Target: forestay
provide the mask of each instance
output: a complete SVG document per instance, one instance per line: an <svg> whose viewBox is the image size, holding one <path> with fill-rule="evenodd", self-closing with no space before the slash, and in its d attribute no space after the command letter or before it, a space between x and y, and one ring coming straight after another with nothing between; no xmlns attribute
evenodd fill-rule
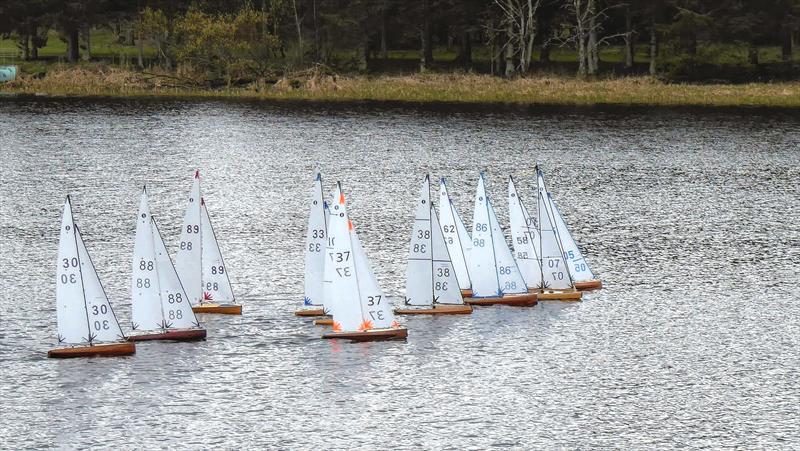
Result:
<svg viewBox="0 0 800 451"><path fill-rule="evenodd" d="M89 342L113 342L125 339L111 306L81 235L80 230L76 225L75 229L78 247L78 253L83 281L84 296L89 320L88 324L90 331Z"/></svg>
<svg viewBox="0 0 800 451"><path fill-rule="evenodd" d="M156 266L158 271L161 304L164 317L164 324L166 328L186 328L199 327L200 325L192 309L187 295L171 259L155 219L151 217L152 229L155 247Z"/></svg>
<svg viewBox="0 0 800 451"><path fill-rule="evenodd" d="M311 192L311 205L307 228L305 252L304 305L309 306L323 306L323 294L324 258L327 236L325 204L323 198L321 175L317 173Z"/></svg>
<svg viewBox="0 0 800 451"><path fill-rule="evenodd" d="M540 236L541 262L543 287L547 288L564 289L572 287L572 282L569 269L566 263L557 230L553 226L553 213L545 185L542 172L537 168L539 232Z"/></svg>
<svg viewBox="0 0 800 451"><path fill-rule="evenodd" d="M431 206L430 208L432 240L432 254L433 288L434 302L440 304L455 304L459 305L464 303L461 293L456 274L439 222L435 209Z"/></svg>
<svg viewBox="0 0 800 451"><path fill-rule="evenodd" d="M561 240L565 258L567 259L571 276L574 281L583 281L594 280L595 276L581 252L568 229L561 213L548 191L548 196L551 203L551 208L554 214L556 229Z"/></svg>
<svg viewBox="0 0 800 451"><path fill-rule="evenodd" d="M473 286L469 275L467 260L472 247L472 240L456 208L449 196L445 181L442 177L440 184L439 208L441 216L441 230L451 258L460 289L468 290Z"/></svg>
<svg viewBox="0 0 800 451"><path fill-rule="evenodd" d="M355 260L356 274L359 290L359 299L364 320L361 325L360 330L378 329L387 328L396 326L393 310L389 302L385 297L379 286L368 258L350 221L350 233Z"/></svg>
<svg viewBox="0 0 800 451"><path fill-rule="evenodd" d="M490 225L490 206L485 189L484 175L481 173L476 191L472 231L472 248L469 255L468 262L472 283L473 297L489 297L502 295L498 275L492 229Z"/></svg>
<svg viewBox="0 0 800 451"><path fill-rule="evenodd" d="M213 227L203 198L201 198L201 207L202 265L203 300L223 304L233 303L235 300L227 272Z"/></svg>
<svg viewBox="0 0 800 451"><path fill-rule="evenodd" d="M541 288L541 269L539 264L538 253L536 249L539 239L534 218L530 216L516 189L513 178L509 178L508 193L509 215L510 225L515 256L519 269L528 288Z"/></svg>

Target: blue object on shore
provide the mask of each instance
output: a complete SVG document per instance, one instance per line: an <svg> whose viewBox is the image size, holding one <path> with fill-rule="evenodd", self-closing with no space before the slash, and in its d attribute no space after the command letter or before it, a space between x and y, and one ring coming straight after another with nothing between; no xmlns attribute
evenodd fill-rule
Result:
<svg viewBox="0 0 800 451"><path fill-rule="evenodd" d="M15 79L17 74L17 66L0 66L0 82L11 81Z"/></svg>

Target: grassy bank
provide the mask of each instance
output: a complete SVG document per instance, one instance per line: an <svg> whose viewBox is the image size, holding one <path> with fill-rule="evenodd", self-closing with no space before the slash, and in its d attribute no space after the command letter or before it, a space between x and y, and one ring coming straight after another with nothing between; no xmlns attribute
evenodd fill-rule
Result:
<svg viewBox="0 0 800 451"><path fill-rule="evenodd" d="M239 87L212 89L195 86L190 82L164 74L143 73L101 66L59 66L50 68L43 77L23 76L16 81L0 85L0 93L31 94L54 96L168 96L303 100L344 102L351 101L506 103L526 105L587 105L600 104L623 105L800 107L800 82L743 84L739 85L715 84L696 85L688 84L668 84L648 77L633 77L591 81L582 81L566 77L542 76L511 80L488 76L463 74L364 77L320 75L281 79L274 83L263 81Z"/></svg>

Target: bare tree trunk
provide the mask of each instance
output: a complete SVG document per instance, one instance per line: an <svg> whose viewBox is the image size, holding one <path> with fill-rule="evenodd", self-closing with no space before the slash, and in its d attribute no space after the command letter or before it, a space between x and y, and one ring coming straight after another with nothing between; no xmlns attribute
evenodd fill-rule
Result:
<svg viewBox="0 0 800 451"><path fill-rule="evenodd" d="M467 70L471 69L472 65L472 53L471 36L470 32L465 30L462 34L462 37L460 41L460 51L457 59L462 66Z"/></svg>
<svg viewBox="0 0 800 451"><path fill-rule="evenodd" d="M23 57L22 55L23 60L28 61L30 58L30 53L29 36L26 34L19 37L18 46L22 51Z"/></svg>
<svg viewBox="0 0 800 451"><path fill-rule="evenodd" d="M657 40L657 35L654 21L651 26L650 35L649 54L650 52L649 71L650 75L656 76L657 72L657 67L656 62L658 53Z"/></svg>
<svg viewBox="0 0 800 451"><path fill-rule="evenodd" d="M507 26L507 31L505 51L505 77L509 78L514 76L515 72L515 67L513 59L514 55L513 34L513 26L510 21Z"/></svg>
<svg viewBox="0 0 800 451"><path fill-rule="evenodd" d="M750 63L750 64L757 65L759 64L759 60L758 49L756 46L751 44L748 49L748 59Z"/></svg>
<svg viewBox="0 0 800 451"><path fill-rule="evenodd" d="M91 27L88 25L86 25L83 30L82 33L84 39L85 47L85 51L81 58L85 61L89 61L91 57L91 39L90 41Z"/></svg>
<svg viewBox="0 0 800 451"><path fill-rule="evenodd" d="M784 31L782 38L781 53L782 61L786 63L792 63L793 43L792 35L791 31Z"/></svg>
<svg viewBox="0 0 800 451"><path fill-rule="evenodd" d="M423 0L423 13L422 22L420 30L421 36L420 72L424 72L429 69L433 59L431 39L430 14L430 5L429 0Z"/></svg>
<svg viewBox="0 0 800 451"><path fill-rule="evenodd" d="M587 50L588 74L593 76L598 74L599 68L599 64L596 17L595 0L588 0L587 6L589 18L589 28Z"/></svg>
<svg viewBox="0 0 800 451"><path fill-rule="evenodd" d="M625 44L625 67L628 69L632 69L634 62L634 48L632 24L632 20L630 8L629 3L626 7L626 21Z"/></svg>
<svg viewBox="0 0 800 451"><path fill-rule="evenodd" d="M303 54L303 45L301 27L301 23L299 18L297 9L296 0L292 0L293 11L296 28L298 39L298 56L302 58Z"/></svg>
<svg viewBox="0 0 800 451"><path fill-rule="evenodd" d="M385 2L381 10L380 36L380 59L388 59L387 34L386 13L387 15L386 7Z"/></svg>
<svg viewBox="0 0 800 451"><path fill-rule="evenodd" d="M80 58L79 43L79 30L78 26L73 26L66 30L67 44L67 61L72 62L76 62Z"/></svg>

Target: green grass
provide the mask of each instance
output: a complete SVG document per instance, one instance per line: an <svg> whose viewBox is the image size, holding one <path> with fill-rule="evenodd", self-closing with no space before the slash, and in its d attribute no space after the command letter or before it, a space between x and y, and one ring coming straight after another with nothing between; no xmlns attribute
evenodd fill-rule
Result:
<svg viewBox="0 0 800 451"><path fill-rule="evenodd" d="M134 60L138 54L138 50L135 46L123 45L119 44L114 38L113 34L110 30L103 28L96 28L91 31L90 40L92 58L114 59L116 62L126 57L130 60ZM51 30L48 34L47 44L43 48L39 49L39 56L43 58L64 58L66 54L66 42L61 39L58 32ZM17 58L21 57L16 41L12 39L0 39L0 54L7 55L5 54L14 53L18 54ZM155 50L150 46L145 46L143 54L147 58L151 58L155 56Z"/></svg>
<svg viewBox="0 0 800 451"><path fill-rule="evenodd" d="M301 100L339 102L364 101L388 101L421 103L436 102L533 105L594 105L598 104L672 106L747 106L800 108L800 82L701 85L664 83L648 77L627 77L615 79L584 81L569 77L542 76L509 80L483 75L434 74L409 76L347 77L320 76L294 80L284 79L274 86L263 81L244 87L214 90L187 87L168 76L162 77L100 65L68 66L64 65L50 69L43 78L27 77L0 85L0 92L57 96L184 97L237 98L274 100Z"/></svg>

